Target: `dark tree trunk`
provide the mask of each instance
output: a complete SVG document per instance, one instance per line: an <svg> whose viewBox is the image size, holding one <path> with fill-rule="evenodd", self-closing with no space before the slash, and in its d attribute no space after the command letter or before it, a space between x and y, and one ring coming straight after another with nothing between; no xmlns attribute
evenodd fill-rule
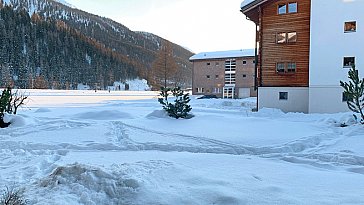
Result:
<svg viewBox="0 0 364 205"><path fill-rule="evenodd" d="M4 119L0 119L0 128L5 128L7 127L12 123L8 122L10 123L6 123L2 120Z"/></svg>

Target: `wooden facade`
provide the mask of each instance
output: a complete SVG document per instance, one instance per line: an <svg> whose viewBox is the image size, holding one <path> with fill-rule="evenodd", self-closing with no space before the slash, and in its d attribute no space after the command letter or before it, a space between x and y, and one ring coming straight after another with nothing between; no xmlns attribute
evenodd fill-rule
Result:
<svg viewBox="0 0 364 205"><path fill-rule="evenodd" d="M309 69L310 35L310 14L311 0L257 0L255 5L247 11L242 11L248 18L256 23L258 28L257 35L257 43L259 52L258 65L258 85L261 87L309 87ZM296 38L295 42L277 43L277 35L282 34L283 33L296 33ZM277 63L282 63L287 66L287 63L295 63L296 67L295 72L277 72ZM288 13L288 5L293 3L297 3L297 12ZM287 5L287 13L283 14L278 13L279 6L283 5Z"/></svg>

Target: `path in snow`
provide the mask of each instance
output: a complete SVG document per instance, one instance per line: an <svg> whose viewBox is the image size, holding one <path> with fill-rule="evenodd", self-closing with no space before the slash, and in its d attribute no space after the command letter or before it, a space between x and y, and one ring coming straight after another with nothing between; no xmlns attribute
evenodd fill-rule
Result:
<svg viewBox="0 0 364 205"><path fill-rule="evenodd" d="M222 204L220 205L272 202L272 197L261 198L257 196L243 200L242 193L249 194L252 190L231 181L244 179L241 183L260 193L271 193L278 203L297 204L290 195L300 195L300 189L289 191L266 179L267 174L263 168L268 165L277 172L285 171L277 161L294 170L308 165L308 169L340 170L364 174L364 157L350 146L346 147L344 142L350 139L355 141L359 131L351 128L341 128L327 122L325 116L319 117L296 114L283 114L273 110L259 113L250 113L250 103L235 101L217 101L211 103L207 101L195 101L194 110L195 118L190 120L172 120L161 113L159 105L153 101L113 102L105 102L94 107L75 106L68 104L66 108L40 108L20 114L24 122L12 128L0 130L0 187L14 182L16 186L26 186L34 204L72 204L76 201L80 204L145 204L151 201L159 201L159 204L170 204L174 200L186 204L209 199L209 204ZM291 187L300 187L301 183L294 184L298 175L293 174L287 178ZM239 166L239 164L254 164L261 171L248 171L251 167ZM343 171L341 177L355 181ZM350 195L350 190L345 191L343 186L341 193L346 196ZM321 185L329 187L336 185L323 181ZM221 176L227 171L233 172L225 178ZM221 168L213 164L221 163L228 160ZM268 127L272 130L260 130L255 128ZM349 196L354 200L361 201L359 197ZM277 180L287 180L282 176L277 176ZM316 176L325 177L320 170ZM211 166L215 171L210 173ZM193 126L197 122L201 126ZM170 177L175 174L176 178Z"/></svg>

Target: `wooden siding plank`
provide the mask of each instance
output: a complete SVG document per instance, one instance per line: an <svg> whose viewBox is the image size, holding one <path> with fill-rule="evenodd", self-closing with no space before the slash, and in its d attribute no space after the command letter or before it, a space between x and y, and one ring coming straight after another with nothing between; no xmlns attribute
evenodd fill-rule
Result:
<svg viewBox="0 0 364 205"><path fill-rule="evenodd" d="M298 0L294 1L290 0L279 0L277 1L270 1L262 6L261 30L262 34L262 38L260 41L262 58L261 59L261 80L260 85L264 87L274 87L278 86L297 87L308 87L309 83L309 69L310 35L310 14L311 0ZM281 32L297 32L297 42L290 44L276 44L276 34ZM276 72L276 62L296 62L296 74L281 74ZM292 2L298 2L298 12L296 13L279 15L277 9L279 4L286 4Z"/></svg>

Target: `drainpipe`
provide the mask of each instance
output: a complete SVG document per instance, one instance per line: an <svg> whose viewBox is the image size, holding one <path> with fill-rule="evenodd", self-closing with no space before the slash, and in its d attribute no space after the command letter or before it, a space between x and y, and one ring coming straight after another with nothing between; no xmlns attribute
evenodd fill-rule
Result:
<svg viewBox="0 0 364 205"><path fill-rule="evenodd" d="M259 48L259 61L260 59L259 64L260 64L259 75L259 85L261 88L262 84L262 54L263 56L262 51L262 45L263 47L262 38L262 34L263 36L262 31L262 10L260 5L259 8L259 43L260 41Z"/></svg>
<svg viewBox="0 0 364 205"><path fill-rule="evenodd" d="M258 72L258 55L257 40L258 30L258 26L256 23L256 28L255 43L255 66L254 64L255 68L255 72L254 85L254 90L257 91L258 89L258 80L257 76Z"/></svg>

